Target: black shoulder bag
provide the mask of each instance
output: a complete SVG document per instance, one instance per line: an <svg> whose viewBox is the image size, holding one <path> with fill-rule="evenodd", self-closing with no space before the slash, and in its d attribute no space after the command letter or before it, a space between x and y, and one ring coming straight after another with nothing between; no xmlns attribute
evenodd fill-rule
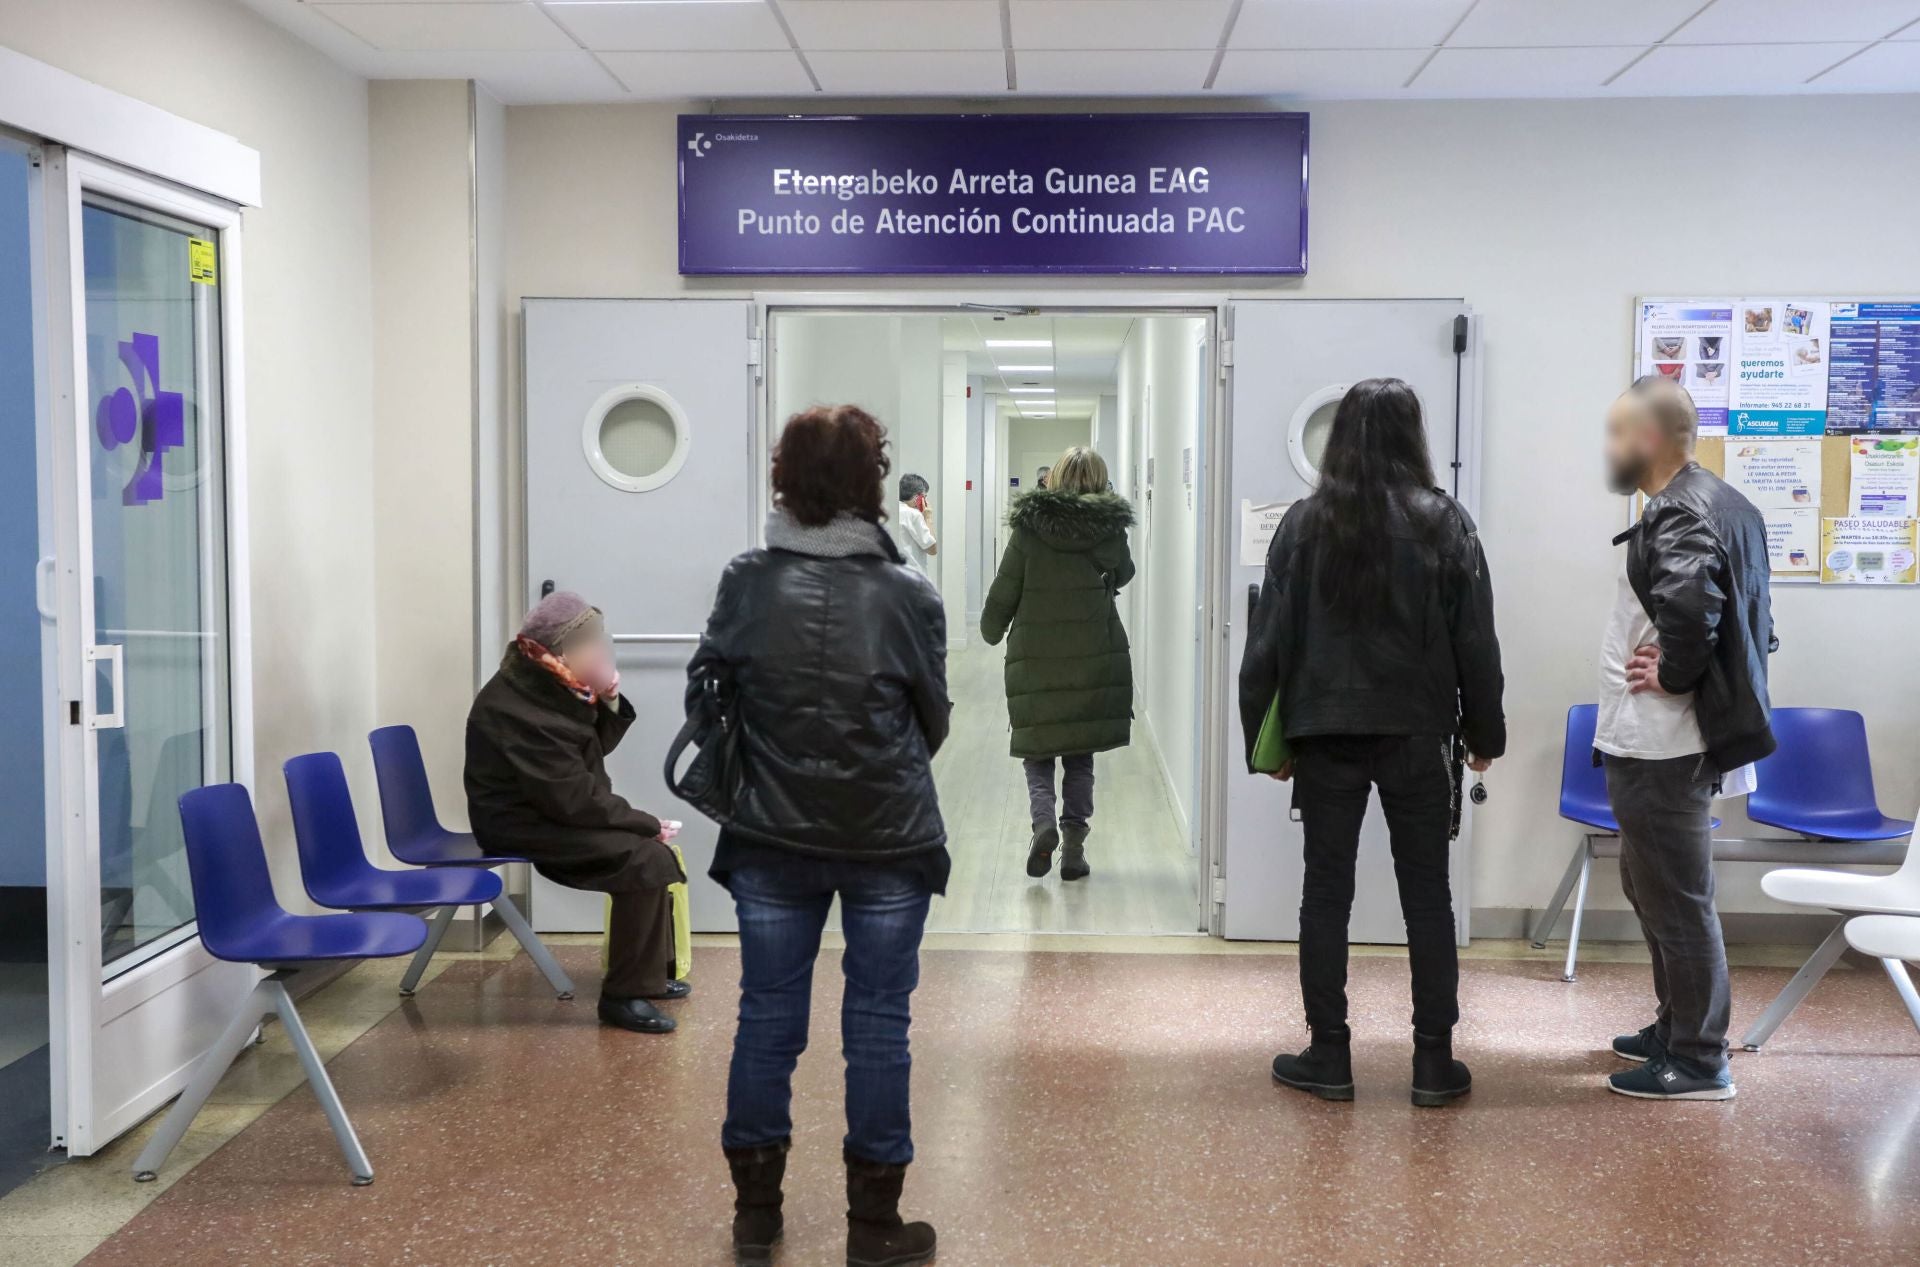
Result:
<svg viewBox="0 0 1920 1267"><path fill-rule="evenodd" d="M674 794L723 826L731 820L744 776L744 753L741 746L741 725L736 691L729 675L709 674L701 678L695 703L667 751L663 780ZM690 744L698 749L683 775L675 775L681 756Z"/></svg>

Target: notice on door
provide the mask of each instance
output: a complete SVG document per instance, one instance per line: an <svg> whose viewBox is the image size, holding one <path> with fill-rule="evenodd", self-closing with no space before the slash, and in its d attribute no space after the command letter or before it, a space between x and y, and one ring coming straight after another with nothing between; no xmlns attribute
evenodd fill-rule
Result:
<svg viewBox="0 0 1920 1267"><path fill-rule="evenodd" d="M1240 517L1240 563L1245 566L1264 566L1269 548L1291 503L1285 502L1257 502L1242 498Z"/></svg>

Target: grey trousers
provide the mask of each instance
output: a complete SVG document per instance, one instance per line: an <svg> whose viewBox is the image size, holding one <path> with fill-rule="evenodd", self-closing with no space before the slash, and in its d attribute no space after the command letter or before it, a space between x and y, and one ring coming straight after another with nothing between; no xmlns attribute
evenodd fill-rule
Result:
<svg viewBox="0 0 1920 1267"><path fill-rule="evenodd" d="M1657 1005L1656 1033L1670 1053L1705 1074L1717 1073L1727 1065L1730 989L1721 927L1715 906L1715 880L1711 862L1711 804L1718 775L1703 755L1658 760L1604 757L1610 803L1621 828L1621 875L1624 892L1639 918L1651 956Z"/></svg>
<svg viewBox="0 0 1920 1267"><path fill-rule="evenodd" d="M1061 768L1061 793L1065 804L1058 820L1062 826L1086 828L1093 813L1094 773L1094 758L1092 754L1074 754L1058 758ZM1055 758L1026 758L1023 762L1029 793L1031 821L1036 828L1054 825L1056 805L1054 782Z"/></svg>

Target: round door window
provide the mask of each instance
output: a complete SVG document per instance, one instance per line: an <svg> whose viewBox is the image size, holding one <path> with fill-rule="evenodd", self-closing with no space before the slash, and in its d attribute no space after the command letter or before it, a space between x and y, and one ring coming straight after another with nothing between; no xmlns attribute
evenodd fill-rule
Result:
<svg viewBox="0 0 1920 1267"><path fill-rule="evenodd" d="M677 475L685 461L690 440L686 416L676 400L661 389L647 384L627 384L608 391L588 411L582 435L584 453L590 466L602 481L622 491L639 492L659 488Z"/></svg>
<svg viewBox="0 0 1920 1267"><path fill-rule="evenodd" d="M1297 408L1289 424L1287 438L1290 461L1301 478L1311 485L1317 483L1320 465L1338 406L1350 385L1338 384L1325 387L1309 395Z"/></svg>

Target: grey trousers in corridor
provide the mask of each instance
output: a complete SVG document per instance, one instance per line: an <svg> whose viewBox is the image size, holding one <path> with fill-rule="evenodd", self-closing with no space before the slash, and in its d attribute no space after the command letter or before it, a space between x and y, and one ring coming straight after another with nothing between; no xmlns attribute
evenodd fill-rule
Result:
<svg viewBox="0 0 1920 1267"><path fill-rule="evenodd" d="M1059 818L1060 826L1085 828L1093 812L1094 774L1094 757L1091 753L1069 755L1058 758L1061 768L1061 795L1064 802ZM1024 758L1023 763L1029 792L1031 822L1037 827L1054 825L1056 806L1054 779L1055 758Z"/></svg>
<svg viewBox="0 0 1920 1267"><path fill-rule="evenodd" d="M1606 756L1604 760L1610 803L1621 828L1621 875L1624 892L1639 918L1651 956L1657 1002L1656 1033L1671 1054L1711 1075L1727 1065L1730 989L1721 927L1715 906L1715 883L1711 857L1711 805L1719 775L1703 755L1691 755L1661 761Z"/></svg>

